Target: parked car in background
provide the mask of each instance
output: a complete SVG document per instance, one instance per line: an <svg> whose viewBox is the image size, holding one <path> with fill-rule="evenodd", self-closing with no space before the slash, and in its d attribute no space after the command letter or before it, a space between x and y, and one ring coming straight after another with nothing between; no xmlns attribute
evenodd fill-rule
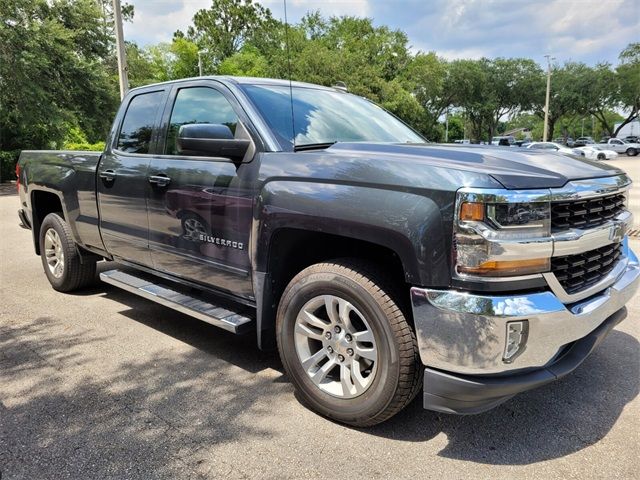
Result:
<svg viewBox="0 0 640 480"><path fill-rule="evenodd" d="M584 152L584 156L589 159L594 160L610 160L614 159L618 157L618 153L612 150L604 148L597 146L585 146L577 148L583 152Z"/></svg>
<svg viewBox="0 0 640 480"><path fill-rule="evenodd" d="M640 137L634 135L631 135L624 137L623 140L624 141L627 143L640 143Z"/></svg>
<svg viewBox="0 0 640 480"><path fill-rule="evenodd" d="M588 136L586 137L579 137L579 138L575 140L573 147L580 147L593 144L597 143L593 140L593 138Z"/></svg>
<svg viewBox="0 0 640 480"><path fill-rule="evenodd" d="M516 142L515 137L511 136L494 136L492 139L491 144L494 145L501 145L505 144L505 142L509 144L510 145L514 145Z"/></svg>
<svg viewBox="0 0 640 480"><path fill-rule="evenodd" d="M555 139L552 142L560 144L565 145L568 147L574 147L575 142L573 138L571 137L559 137Z"/></svg>
<svg viewBox="0 0 640 480"><path fill-rule="evenodd" d="M455 142L453 143L460 144L469 144L471 143L470 139L457 139L453 141Z"/></svg>
<svg viewBox="0 0 640 480"><path fill-rule="evenodd" d="M553 151L564 154L576 155L580 156L584 156L584 152L578 149L569 148L563 145L553 142L532 142L523 147L526 148L536 150L542 150Z"/></svg>
<svg viewBox="0 0 640 480"><path fill-rule="evenodd" d="M614 138L610 138L606 144L609 149L613 150L619 154L624 153L629 156L636 156L640 151L640 143L630 143L625 141L621 139Z"/></svg>

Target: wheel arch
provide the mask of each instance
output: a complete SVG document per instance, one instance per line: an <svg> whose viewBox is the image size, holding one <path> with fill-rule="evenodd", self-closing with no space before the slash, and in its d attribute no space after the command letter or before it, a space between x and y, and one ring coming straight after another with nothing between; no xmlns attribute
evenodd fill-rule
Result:
<svg viewBox="0 0 640 480"><path fill-rule="evenodd" d="M60 195L49 190L37 189L32 189L29 194L32 222L32 236L36 255L40 255L40 248L39 241L41 226L46 216L51 213L60 213L64 220L68 217L64 207L64 203Z"/></svg>
<svg viewBox="0 0 640 480"><path fill-rule="evenodd" d="M450 242L441 212L442 208L429 198L412 193L345 185L324 185L288 181L268 183L259 196L252 232L251 251L254 267L254 287L258 309L257 322L258 345L262 348L273 348L273 331L277 306L283 290L296 273L312 264L334 259L349 257L382 264L396 282L405 286L409 300L408 285L448 286Z"/></svg>

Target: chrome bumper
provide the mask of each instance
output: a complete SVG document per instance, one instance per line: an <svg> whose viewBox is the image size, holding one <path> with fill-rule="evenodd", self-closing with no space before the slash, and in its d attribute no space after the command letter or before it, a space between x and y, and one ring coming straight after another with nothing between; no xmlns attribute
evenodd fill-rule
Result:
<svg viewBox="0 0 640 480"><path fill-rule="evenodd" d="M608 318L622 308L635 293L640 281L640 266L637 258L630 249L626 249L625 265L614 281L604 289L585 300L566 305L551 291L518 295L496 296L476 294L461 291L425 289L415 287L411 289L412 306L420 355L423 364L431 368L459 374L488 375L543 367L553 361L565 346L586 336L597 328ZM528 319L528 336L526 346L522 352L508 364L502 360L505 351L507 322Z"/></svg>

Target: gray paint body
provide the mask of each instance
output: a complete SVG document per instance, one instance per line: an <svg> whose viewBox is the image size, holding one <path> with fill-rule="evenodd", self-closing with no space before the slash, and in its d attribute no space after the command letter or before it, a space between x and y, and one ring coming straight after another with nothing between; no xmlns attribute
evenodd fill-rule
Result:
<svg viewBox="0 0 640 480"><path fill-rule="evenodd" d="M325 150L294 153L290 145L280 145L241 88L245 83L279 83L271 80L217 77L166 83L130 91L119 111L102 155L92 152L26 151L21 154L21 202L31 220L33 192L42 191L58 195L78 245L108 258L119 258L235 295L244 302L254 302L263 292L255 280L257 272L268 273L268 254L273 236L282 227L322 232L364 240L392 249L402 261L407 282L416 285L434 287L451 285L451 238L455 193L460 187L525 189L560 187L570 180L615 175L620 171L605 164L543 152L534 152L505 147L450 146L430 144L416 145L365 143L339 143ZM181 158L161 155L172 101L178 89L205 85L219 90L229 99L253 141L255 153L240 164L221 158ZM158 90L166 92L155 126L149 155L118 156L112 145L130 98L138 94ZM187 213L200 217L216 235L244 242L244 251L221 253L220 248L186 244L180 223ZM150 186L146 177L169 171L172 177L173 201L167 192ZM97 175L108 167L117 170L118 191L104 185ZM201 269L191 279L182 262ZM158 221L158 230L143 221L146 211L150 222ZM111 235L119 229L129 233L119 237ZM194 190L210 196L193 195Z"/></svg>

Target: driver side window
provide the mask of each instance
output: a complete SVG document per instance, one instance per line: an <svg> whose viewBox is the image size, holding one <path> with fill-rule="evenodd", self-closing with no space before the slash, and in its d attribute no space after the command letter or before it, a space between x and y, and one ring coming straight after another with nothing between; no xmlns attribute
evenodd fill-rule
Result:
<svg viewBox="0 0 640 480"><path fill-rule="evenodd" d="M177 140L179 130L181 126L189 124L210 124L225 125L235 134L238 118L229 102L222 93L214 89L206 87L191 87L180 89L177 94L171 115L165 146L165 155L180 155Z"/></svg>

